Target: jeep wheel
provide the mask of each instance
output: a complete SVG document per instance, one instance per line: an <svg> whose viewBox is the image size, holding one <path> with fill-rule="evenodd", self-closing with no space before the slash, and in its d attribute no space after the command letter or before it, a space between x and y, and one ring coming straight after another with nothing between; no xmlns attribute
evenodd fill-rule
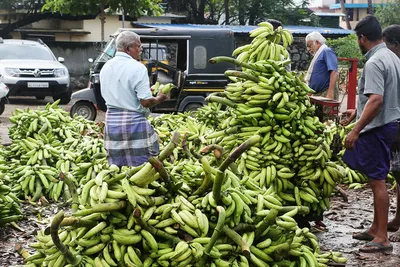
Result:
<svg viewBox="0 0 400 267"><path fill-rule="evenodd" d="M90 102L88 101L77 101L72 107L70 111L70 116L73 117L74 117L75 114L79 115L85 118L85 119L94 121L96 117L97 113L95 106Z"/></svg>
<svg viewBox="0 0 400 267"><path fill-rule="evenodd" d="M184 111L185 112L193 112L202 107L204 105L197 103L191 103L193 104L189 104L185 106Z"/></svg>
<svg viewBox="0 0 400 267"><path fill-rule="evenodd" d="M70 102L72 93L72 89L70 89L66 92L58 95L53 96L53 100L56 101L59 99L60 99L60 103L58 104L68 104Z"/></svg>
<svg viewBox="0 0 400 267"><path fill-rule="evenodd" d="M5 108L5 104L2 102L0 102L0 115L4 112Z"/></svg>

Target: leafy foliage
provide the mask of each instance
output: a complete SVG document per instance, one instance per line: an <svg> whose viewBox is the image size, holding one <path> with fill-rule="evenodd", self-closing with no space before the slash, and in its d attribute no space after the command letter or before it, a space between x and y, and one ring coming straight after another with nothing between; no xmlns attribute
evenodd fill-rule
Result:
<svg viewBox="0 0 400 267"><path fill-rule="evenodd" d="M172 12L185 13L190 23L225 23L225 18L226 10L229 10L229 18L227 24L254 25L261 21L265 21L267 19L275 19L279 20L284 24L299 24L309 16L305 8L308 4L310 0L302 0L300 4L296 4L296 1L292 0L212 0L208 1L204 0L165 0L168 4L168 11Z"/></svg>
<svg viewBox="0 0 400 267"><path fill-rule="evenodd" d="M357 38L356 34L350 34L348 36L336 39L328 39L327 41L327 45L333 49L337 55L338 57L351 58L358 58L361 62L365 61L365 58L361 52L357 42Z"/></svg>
<svg viewBox="0 0 400 267"><path fill-rule="evenodd" d="M375 13L375 15L378 19L381 24L382 28L384 28L390 25L395 24L400 24L400 2L390 2L385 6L377 5Z"/></svg>
<svg viewBox="0 0 400 267"><path fill-rule="evenodd" d="M132 16L155 15L159 15L162 10L159 4L159 0L115 0L88 0L84 1L68 0L47 0L43 7L43 10L50 10L54 12L58 12L66 14L70 14L74 15L81 14L88 14L97 13L102 7L102 3L104 6L109 8L109 12L117 11L123 8L126 15Z"/></svg>

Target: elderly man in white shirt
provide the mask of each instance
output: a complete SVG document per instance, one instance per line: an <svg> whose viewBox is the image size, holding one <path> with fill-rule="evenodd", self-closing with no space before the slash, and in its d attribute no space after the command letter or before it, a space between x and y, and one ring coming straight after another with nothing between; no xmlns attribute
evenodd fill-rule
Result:
<svg viewBox="0 0 400 267"><path fill-rule="evenodd" d="M142 50L140 38L136 33L128 31L121 32L116 40L117 52L114 58L108 61L103 67L100 73L101 94L105 100L107 107L106 119L104 134L107 156L109 164L114 164L120 166L138 166L146 162L150 157L158 155L159 151L158 136L147 119L150 112L149 108L165 100L166 96L161 92L154 98L151 92L146 67L139 60Z"/></svg>

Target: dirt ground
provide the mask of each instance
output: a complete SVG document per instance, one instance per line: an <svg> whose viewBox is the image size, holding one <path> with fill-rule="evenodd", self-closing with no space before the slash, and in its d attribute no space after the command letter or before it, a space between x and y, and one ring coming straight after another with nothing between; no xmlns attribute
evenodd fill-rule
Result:
<svg viewBox="0 0 400 267"><path fill-rule="evenodd" d="M317 233L322 251L328 251L330 250L342 252L348 259L346 266L378 266L382 267L391 266L400 266L400 244L393 242L394 250L392 254L374 253L375 254L359 253L358 248L366 242L364 241L358 241L350 237L353 232L362 231L368 228L372 220L373 215L372 198L372 194L369 187L363 190L356 191L352 190L348 190L344 187L348 195L349 200L346 204L340 196L336 196L332 198L331 210L325 212L323 221L327 226L326 230ZM27 218L17 224L24 230L22 232L12 226L8 226L0 229L0 267L17 266L23 265L23 258L14 250L17 243L28 249L28 244L34 242L33 237L37 230L48 226L51 218L59 209L68 208L54 205L46 206L33 206L29 204L23 204L22 207ZM8 136L8 127L11 125L8 119L14 109L17 108L25 109L26 107L35 108L38 106L44 106L50 98L40 101L29 98L11 99L11 104L6 106L6 111L0 117L0 135L3 144L11 142ZM388 186L391 201L390 212L390 217L393 216L395 209L395 198L389 184ZM100 121L104 119L104 113L100 113L95 121ZM61 106L69 111L72 104Z"/></svg>

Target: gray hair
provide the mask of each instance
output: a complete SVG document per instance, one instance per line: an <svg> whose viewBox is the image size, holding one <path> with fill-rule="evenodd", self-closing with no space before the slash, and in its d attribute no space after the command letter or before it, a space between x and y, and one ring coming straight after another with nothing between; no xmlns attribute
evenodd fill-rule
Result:
<svg viewBox="0 0 400 267"><path fill-rule="evenodd" d="M314 32L309 33L306 37L306 42L310 40L314 42L317 41L322 44L325 44L326 40L319 32L314 31Z"/></svg>
<svg viewBox="0 0 400 267"><path fill-rule="evenodd" d="M140 39L139 35L133 32L129 31L122 31L118 36L116 40L116 44L117 50L124 50L131 45L135 43L140 40Z"/></svg>

